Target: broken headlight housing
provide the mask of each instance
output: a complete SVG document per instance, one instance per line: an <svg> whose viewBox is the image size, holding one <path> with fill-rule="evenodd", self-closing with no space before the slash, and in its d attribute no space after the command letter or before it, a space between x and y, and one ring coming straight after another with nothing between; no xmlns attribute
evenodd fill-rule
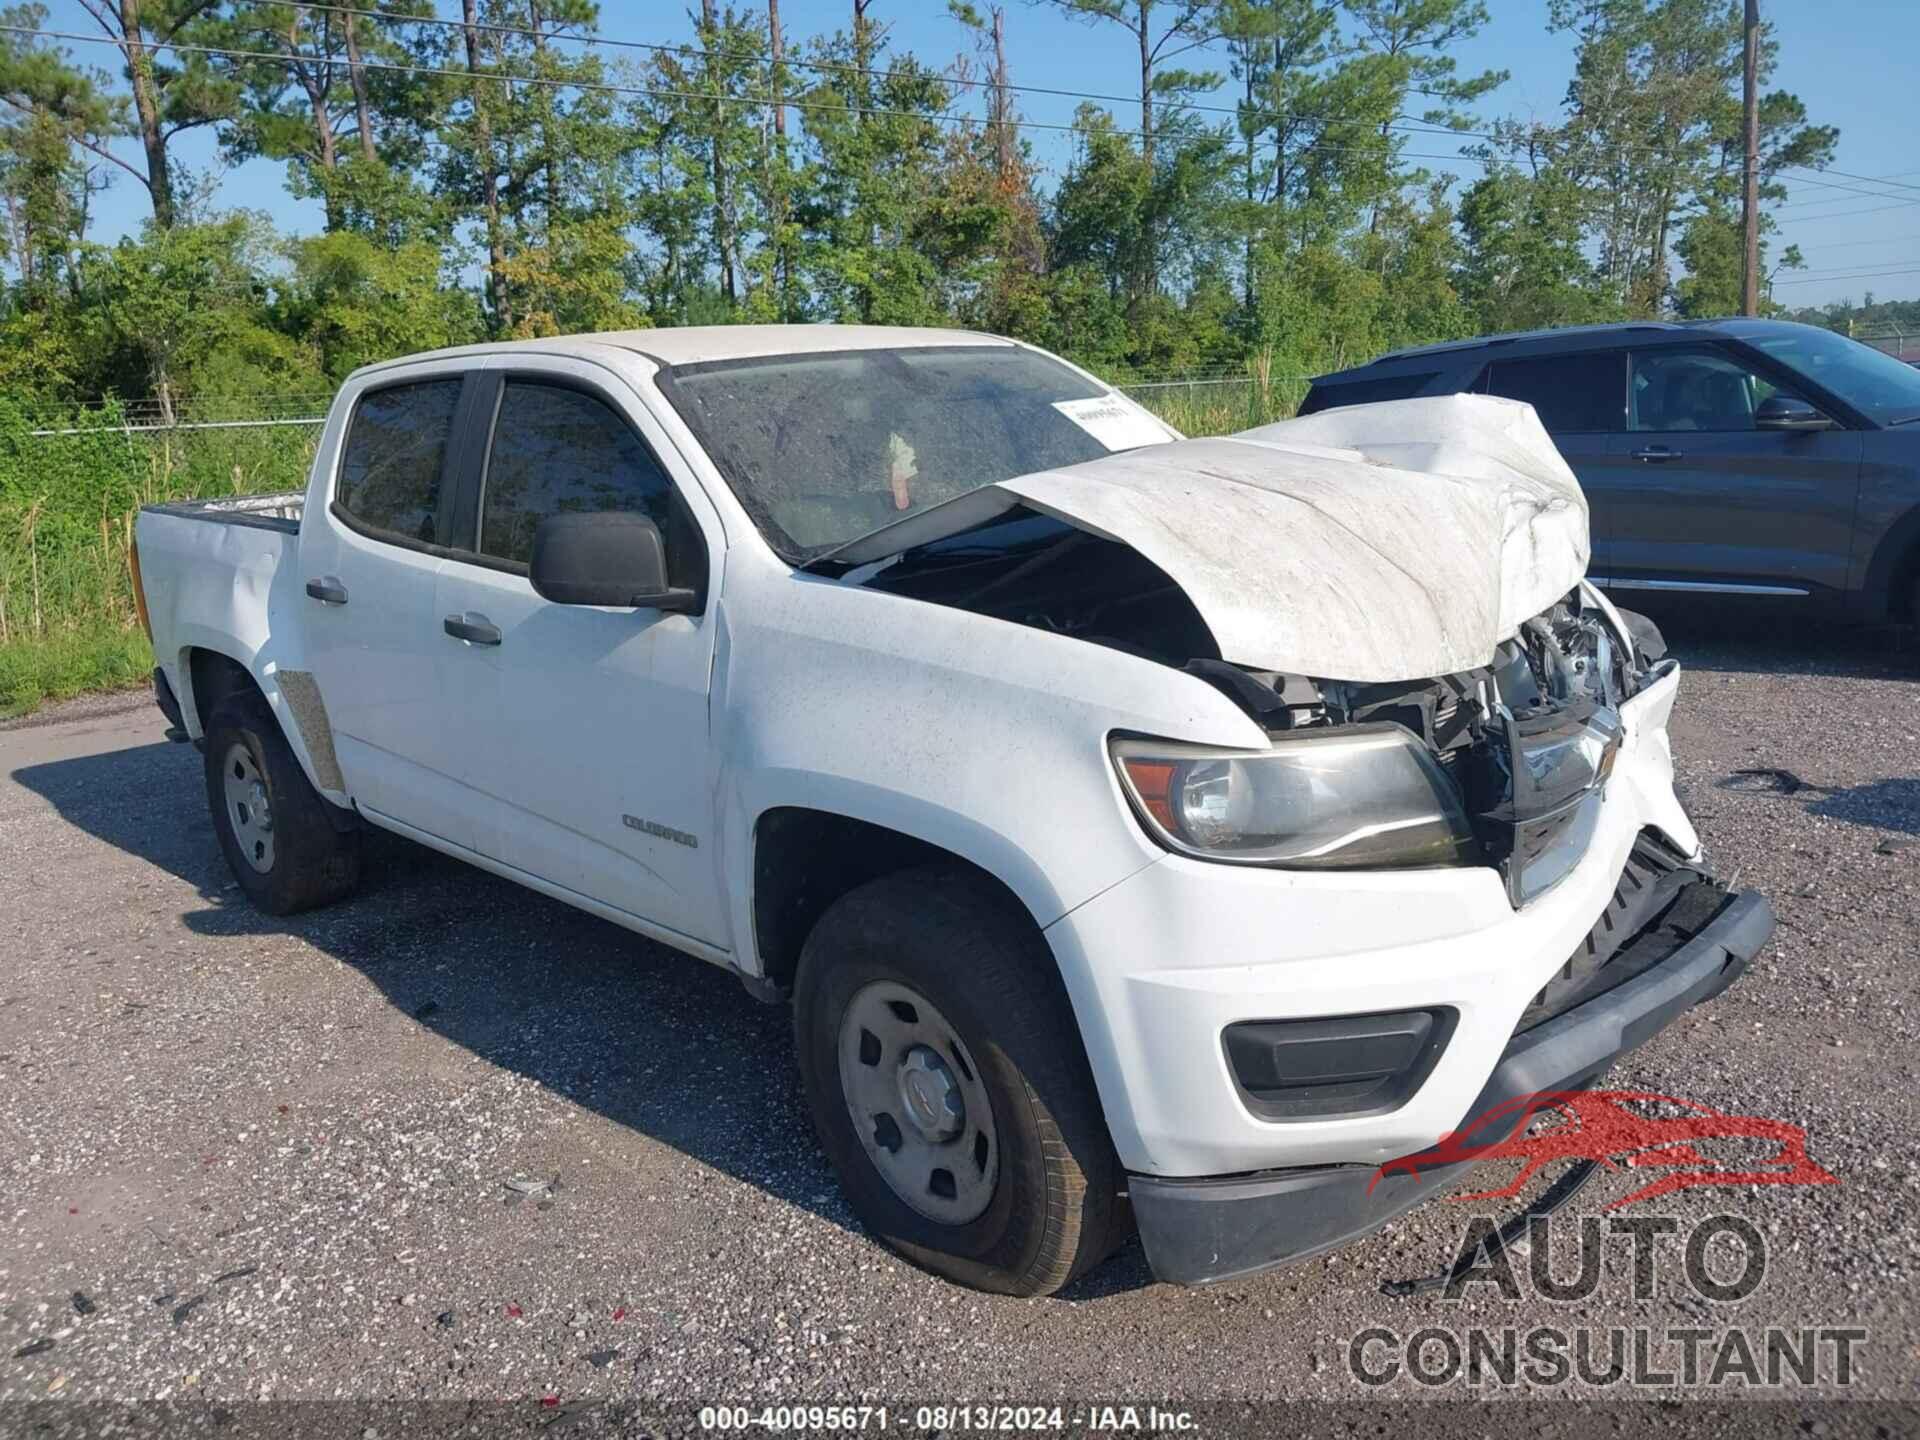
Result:
<svg viewBox="0 0 1920 1440"><path fill-rule="evenodd" d="M1143 738L1116 738L1110 743L1117 770L1136 811L1158 842L1179 853L1208 860L1286 868L1378 869L1479 863L1479 850L1456 788L1440 770L1426 744L1400 725L1378 723L1289 736L1263 751L1220 749Z"/></svg>

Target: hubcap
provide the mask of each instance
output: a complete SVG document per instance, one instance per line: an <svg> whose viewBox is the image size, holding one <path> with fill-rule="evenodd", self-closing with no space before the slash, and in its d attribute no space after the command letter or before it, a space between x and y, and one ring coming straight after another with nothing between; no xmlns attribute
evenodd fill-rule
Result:
<svg viewBox="0 0 1920 1440"><path fill-rule="evenodd" d="M264 779L249 748L237 742L229 747L223 762L224 790L229 822L241 853L255 871L263 873L271 870L274 858L273 819L270 800Z"/></svg>
<svg viewBox="0 0 1920 1440"><path fill-rule="evenodd" d="M986 1211L997 1182L999 1157L991 1107L974 1061L945 1017L917 991L895 982L877 980L856 992L839 1026L839 1067L843 1093L854 1128L877 1171L901 1200L925 1217L945 1224L964 1224Z"/></svg>

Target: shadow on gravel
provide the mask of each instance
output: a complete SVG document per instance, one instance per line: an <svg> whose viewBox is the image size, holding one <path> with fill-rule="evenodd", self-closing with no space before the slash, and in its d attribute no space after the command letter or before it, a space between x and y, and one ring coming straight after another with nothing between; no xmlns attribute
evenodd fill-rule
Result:
<svg viewBox="0 0 1920 1440"><path fill-rule="evenodd" d="M1816 674L1873 679L1920 681L1920 643L1908 628L1889 626L1866 627L1777 616L1753 605L1741 606L1699 598L1680 600L1637 592L1612 596L1617 603L1653 618L1682 665L1716 672Z"/></svg>
<svg viewBox="0 0 1920 1440"><path fill-rule="evenodd" d="M392 1004L450 1042L801 1209L859 1233L811 1132L793 1058L789 1009L753 1001L732 975L506 881L383 832L369 832L361 892L339 905L283 919L256 912L231 880L206 815L200 754L189 746L163 743L15 769L12 778L50 802L66 820L106 843L163 868L194 886L206 906L182 917L195 935L295 935L366 974ZM1153 1283L1137 1243L1062 1294L1066 1299L1089 1300Z"/></svg>

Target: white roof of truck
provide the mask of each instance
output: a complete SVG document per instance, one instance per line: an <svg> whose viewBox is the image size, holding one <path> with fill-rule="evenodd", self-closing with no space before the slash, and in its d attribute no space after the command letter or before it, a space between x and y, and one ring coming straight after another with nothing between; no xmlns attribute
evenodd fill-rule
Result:
<svg viewBox="0 0 1920 1440"><path fill-rule="evenodd" d="M365 368L372 371L425 359L518 351L589 356L597 349L616 348L640 353L669 366L711 361L845 350L910 348L941 346L1011 346L1014 342L991 334L954 329L826 324L696 326L600 332L515 341L500 341L400 357Z"/></svg>

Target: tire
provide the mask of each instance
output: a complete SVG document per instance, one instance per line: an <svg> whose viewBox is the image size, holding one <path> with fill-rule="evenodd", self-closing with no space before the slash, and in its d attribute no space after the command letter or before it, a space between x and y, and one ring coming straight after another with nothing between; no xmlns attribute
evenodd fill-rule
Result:
<svg viewBox="0 0 1920 1440"><path fill-rule="evenodd" d="M235 879L255 906L273 915L288 915L340 899L353 891L359 880L360 835L335 828L328 804L308 781L263 697L237 694L217 702L206 729L204 751L207 792L215 833Z"/></svg>
<svg viewBox="0 0 1920 1440"><path fill-rule="evenodd" d="M847 894L826 910L804 945L795 984L795 1035L803 1086L818 1136L858 1217L887 1247L936 1274L977 1289L1021 1296L1050 1295L1109 1256L1130 1230L1123 1181L1071 1009L1048 947L1027 915L993 884L957 868L933 867L884 876ZM906 1071L918 1066L934 1078L910 1098ZM959 1131L949 1139L921 1124L929 1116ZM927 1088L944 1095L947 1109L925 1107ZM864 1139L852 1112L858 1103L871 1126ZM916 1015L910 1026L897 1008L903 1004ZM953 1119L954 1093L965 1119Z"/></svg>

